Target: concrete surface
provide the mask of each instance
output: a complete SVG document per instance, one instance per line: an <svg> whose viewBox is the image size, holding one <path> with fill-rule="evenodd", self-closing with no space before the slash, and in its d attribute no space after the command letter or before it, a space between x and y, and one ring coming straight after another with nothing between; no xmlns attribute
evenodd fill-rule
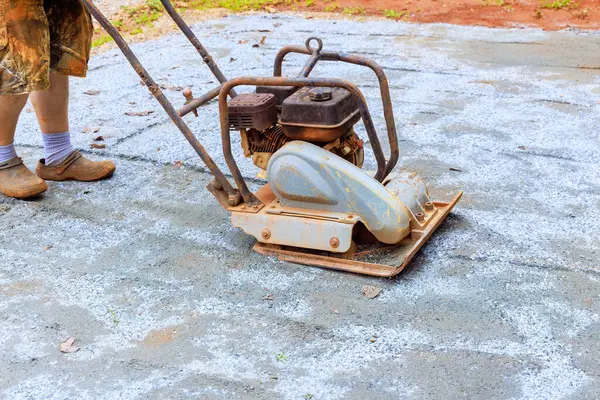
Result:
<svg viewBox="0 0 600 400"><path fill-rule="evenodd" d="M104 135L107 149L94 152L118 161L117 176L104 183L52 183L44 199L26 202L0 198L0 393L6 399L186 399L361 399L438 398L589 399L600 398L600 264L599 34L515 29L508 30L372 21L365 22L305 20L288 16L233 16L194 27L228 75L269 75L276 50L284 44L299 44L312 33L324 37L325 47L370 56L383 65L389 74L401 141L401 166L420 172L437 198L447 199L460 188L466 193L456 210L412 264L412 268L395 280L381 280L289 264L252 253L252 240L229 225L228 216L204 188L210 178L191 149L170 123L116 50L94 57L88 79L73 81L73 141L88 152L93 136ZM212 76L180 35L134 46L152 74L168 87L193 84L197 94L215 85ZM363 87L382 138L384 125L375 82L369 70L322 63L314 74L352 78ZM214 157L222 164L215 103L187 120ZM42 152L33 113L24 113L17 138L20 152L31 167ZM59 343L73 335L82 350L71 355L58 352ZM366 283L383 288L380 297L370 301L360 293ZM124 111L155 110L149 117L125 117ZM284 71L296 72L302 59L291 57ZM181 93L170 89L167 94L180 106ZM247 161L242 168L252 178L255 172ZM93 89L102 91L94 97L83 93ZM265 35L265 45L253 47Z"/></svg>

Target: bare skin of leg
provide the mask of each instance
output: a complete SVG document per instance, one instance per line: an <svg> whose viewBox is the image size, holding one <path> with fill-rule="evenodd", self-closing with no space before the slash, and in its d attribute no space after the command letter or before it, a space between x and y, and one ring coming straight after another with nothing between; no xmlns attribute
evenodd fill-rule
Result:
<svg viewBox="0 0 600 400"><path fill-rule="evenodd" d="M15 132L19 116L27 101L28 95L0 95L0 146L6 146L12 144L14 141Z"/></svg>
<svg viewBox="0 0 600 400"><path fill-rule="evenodd" d="M30 100L34 107L41 131L45 134L60 133L69 131L69 117L68 113L69 93L69 77L65 75L50 73L50 90L31 93Z"/></svg>

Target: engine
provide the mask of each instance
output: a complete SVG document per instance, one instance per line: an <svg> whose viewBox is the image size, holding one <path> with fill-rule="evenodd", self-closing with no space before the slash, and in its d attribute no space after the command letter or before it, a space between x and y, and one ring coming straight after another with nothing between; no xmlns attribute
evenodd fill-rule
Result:
<svg viewBox="0 0 600 400"><path fill-rule="evenodd" d="M354 131L353 126L360 120L360 113L355 100L347 90L342 88L324 88L306 87L299 89L292 87L272 87L265 86L257 88L257 93L241 94L228 102L230 130L239 130L241 134L241 142L245 157L251 157L255 165L265 171L272 155L289 141L298 140L312 143L345 159L360 168L364 160L363 143Z"/></svg>

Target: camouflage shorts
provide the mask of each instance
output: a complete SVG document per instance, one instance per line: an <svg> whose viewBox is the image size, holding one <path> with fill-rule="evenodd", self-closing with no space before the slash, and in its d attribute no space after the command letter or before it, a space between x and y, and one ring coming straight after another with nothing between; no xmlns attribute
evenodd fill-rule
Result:
<svg viewBox="0 0 600 400"><path fill-rule="evenodd" d="M86 75L93 31L91 17L79 0L0 0L0 94L19 94L49 89L49 73L52 71L66 75L82 77Z"/></svg>

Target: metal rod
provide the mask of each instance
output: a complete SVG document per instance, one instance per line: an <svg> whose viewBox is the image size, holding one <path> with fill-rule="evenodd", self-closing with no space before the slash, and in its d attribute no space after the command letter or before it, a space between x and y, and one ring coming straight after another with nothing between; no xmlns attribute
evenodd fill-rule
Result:
<svg viewBox="0 0 600 400"><path fill-rule="evenodd" d="M222 72L212 57L180 15L173 6L169 0L160 0L169 15L191 43L196 49L213 74L220 83L225 83L227 79ZM229 94L232 98L237 96L237 92L233 91Z"/></svg>
<svg viewBox="0 0 600 400"><path fill-rule="evenodd" d="M219 105L222 143L224 156L241 195L246 203L251 204L261 203L254 194L250 192L232 154L227 97L230 90L237 86L243 85L256 86L290 86L303 87L307 86L324 87L340 87L346 89L357 99L361 115L375 155L378 167L374 178L381 183L385 177L386 163L382 149L364 97L358 88L350 82L339 79L301 78L261 77L238 77L224 83L219 96Z"/></svg>
<svg viewBox="0 0 600 400"><path fill-rule="evenodd" d="M229 196L235 196L237 193L225 176L198 140L191 131L155 82L143 66L120 34L90 0L81 0L93 16L113 39L149 90L165 110L171 119L200 157L217 181Z"/></svg>
<svg viewBox="0 0 600 400"><path fill-rule="evenodd" d="M212 90L197 98L192 99L189 103L185 105L178 110L178 114L182 117L194 111L198 108L207 103L218 96L223 85L220 85Z"/></svg>
<svg viewBox="0 0 600 400"><path fill-rule="evenodd" d="M383 68L373 61L364 57L329 51L320 51L320 60L327 61L339 61L356 65L366 66L374 71L379 81L380 91L383 104L384 117L386 124L390 146L390 158L387 163L385 177L389 174L396 165L399 158L399 147L392 102L389 89L389 84ZM274 76L279 77L282 75L282 64L286 55L290 53L296 53L310 55L312 60L312 53L307 47L299 46L285 46L280 50L276 56L274 64Z"/></svg>
<svg viewBox="0 0 600 400"><path fill-rule="evenodd" d="M320 59L320 55L318 52L314 52L310 57L298 75L298 77L304 77L304 78L308 77Z"/></svg>

